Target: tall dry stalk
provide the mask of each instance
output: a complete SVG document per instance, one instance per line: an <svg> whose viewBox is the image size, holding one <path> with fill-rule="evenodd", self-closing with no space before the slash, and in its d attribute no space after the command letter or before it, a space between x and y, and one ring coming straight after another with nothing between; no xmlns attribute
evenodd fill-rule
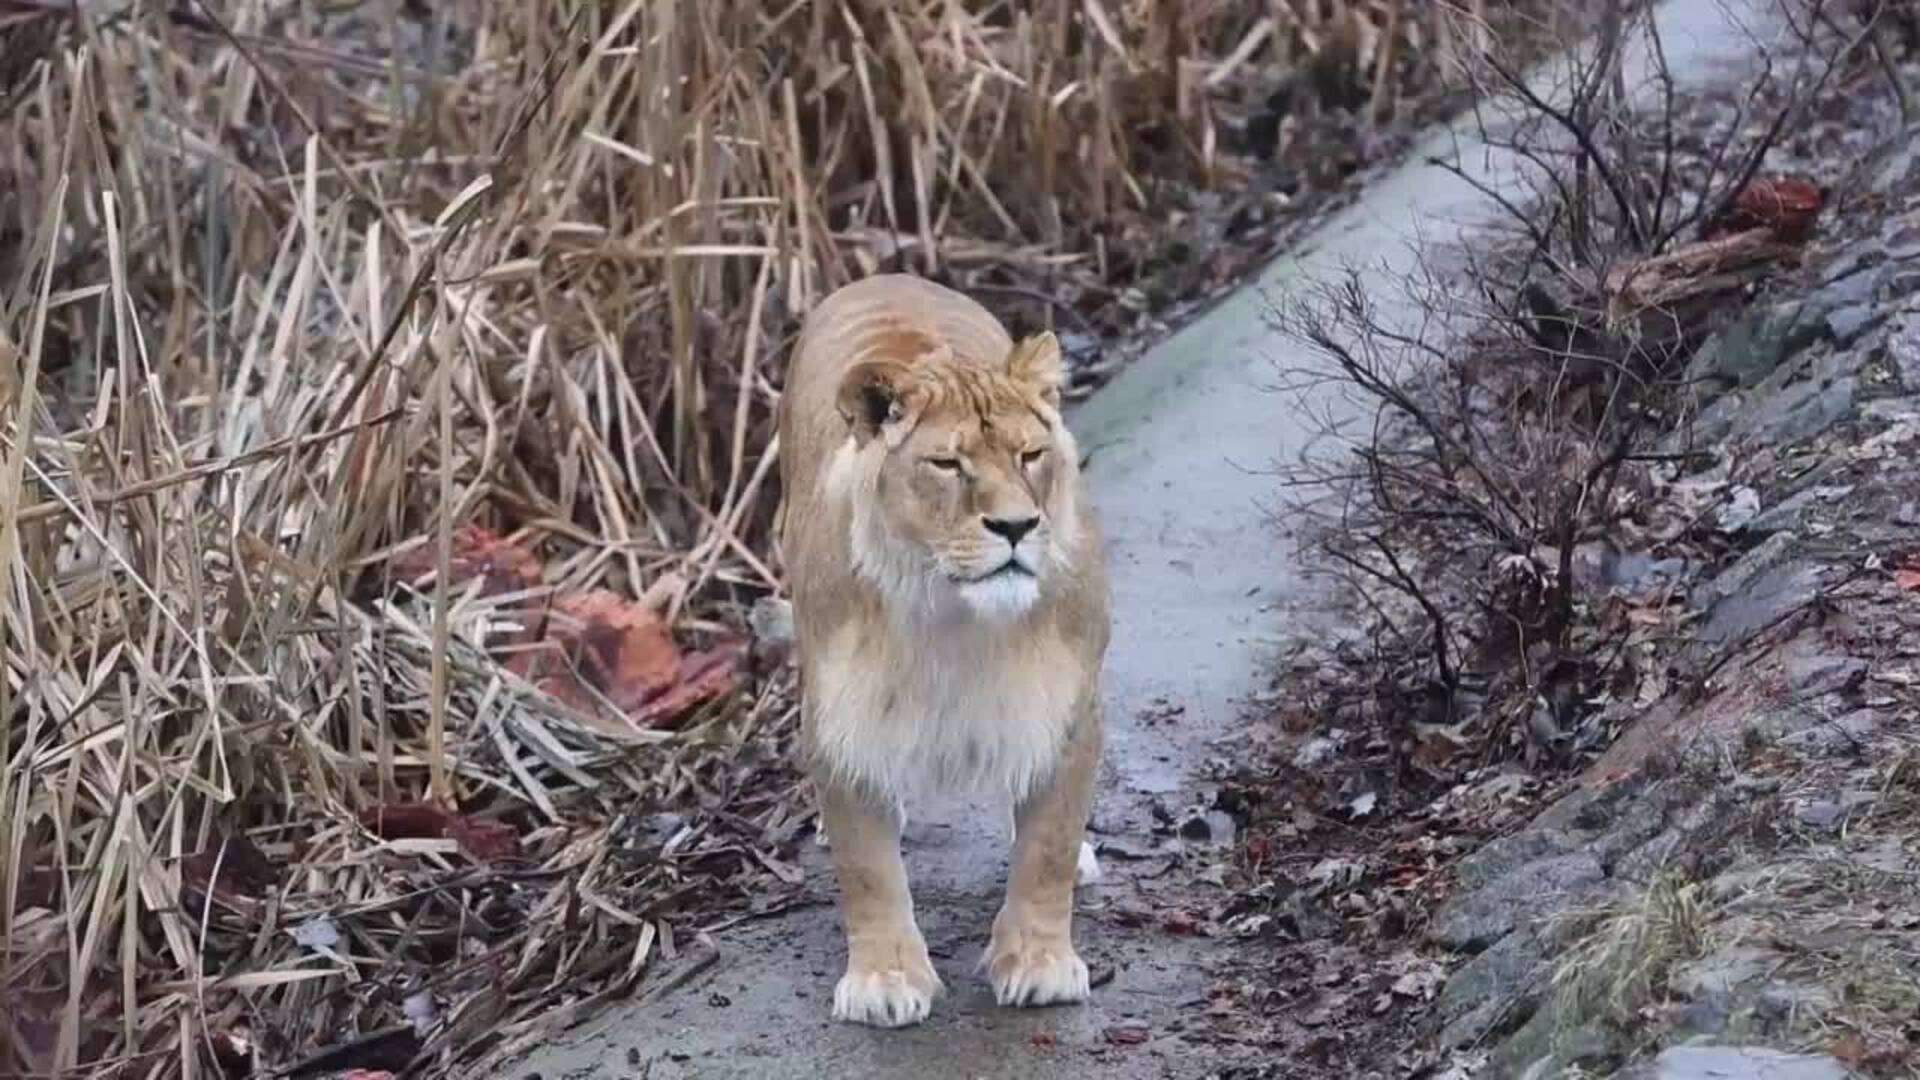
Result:
<svg viewBox="0 0 1920 1080"><path fill-rule="evenodd" d="M279 1064L411 1019L428 1038L405 1046L444 1065L541 1037L548 1024L632 985L673 949L673 904L704 874L707 895L748 904L747 873L774 874L795 814L778 771L727 764L784 731L786 701L776 686L705 710L677 734L590 730L505 670L489 651L558 592L600 588L650 601L692 638L738 623L740 607L779 584L769 534L780 350L808 305L853 277L891 267L1035 282L1072 270L1124 289L1119 246L1185 190L1222 180L1213 94L1305 50L1330 5L1379 19L1375 6L1254 2L857 0L272 5L79 7L24 1L0 21L0 611L6 668L0 710L0 1072L195 1075L247 1053ZM423 798L512 824L518 861L477 867L458 841L380 839L366 814ZM449 583L455 528L478 520L510 533L545 560L538 589L485 598ZM676 801L726 809L635 859L637 806ZM425 596L393 585L392 558L425 547L441 571Z"/></svg>

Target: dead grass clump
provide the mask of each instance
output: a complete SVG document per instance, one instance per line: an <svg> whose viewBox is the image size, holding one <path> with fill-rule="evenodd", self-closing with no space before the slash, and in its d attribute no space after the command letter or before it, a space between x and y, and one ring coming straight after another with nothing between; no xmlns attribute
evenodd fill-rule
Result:
<svg viewBox="0 0 1920 1080"><path fill-rule="evenodd" d="M769 534L778 350L808 305L851 277L893 266L964 280L1001 298L1075 293L1121 298L1151 269L1142 253L1189 192L1246 178L1222 146L1264 84L1322 54L1378 119L1522 5L1260 2L401 4L75 7L21 0L0 17L0 606L6 667L0 698L0 1071L166 1076L283 1065L450 1068L531 1040L685 955L685 909L765 911L799 880L779 856L803 823L779 759L789 706L778 684L730 694L743 608L779 585ZM476 555L471 524L506 546Z"/></svg>
<svg viewBox="0 0 1920 1080"><path fill-rule="evenodd" d="M1554 970L1552 1012L1557 1030L1567 1032L1596 1022L1634 1029L1638 1011L1665 993L1668 974L1678 965L1704 953L1714 909L1703 886L1671 872L1656 877L1643 892L1591 916L1592 927L1565 954Z"/></svg>

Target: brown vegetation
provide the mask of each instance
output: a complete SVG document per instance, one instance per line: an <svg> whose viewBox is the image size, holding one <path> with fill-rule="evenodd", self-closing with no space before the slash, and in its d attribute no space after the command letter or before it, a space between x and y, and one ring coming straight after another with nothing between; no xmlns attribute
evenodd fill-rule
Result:
<svg viewBox="0 0 1920 1080"><path fill-rule="evenodd" d="M795 875L778 857L803 822L776 761L788 709L778 685L717 698L663 732L625 707L588 721L605 673L538 674L565 702L540 693L511 653L572 612L657 660L678 645L723 656L750 600L777 588L769 427L784 337L807 306L847 279L894 265L961 281L1051 321L1056 296L1130 309L1189 192L1243 184L1256 154L1286 141L1305 101L1355 91L1376 119L1490 33L1478 2L907 2L211 5L124 8L0 0L0 582L6 669L0 692L0 1070L157 1076L285 1063L446 1066L533 1039L684 952L673 915L697 889L708 906L766 907ZM476 522L507 538L492 573L459 573ZM655 665L634 709L716 670ZM1282 74L1313 71L1311 92L1275 99ZM703 808L682 820L644 816L652 804Z"/></svg>

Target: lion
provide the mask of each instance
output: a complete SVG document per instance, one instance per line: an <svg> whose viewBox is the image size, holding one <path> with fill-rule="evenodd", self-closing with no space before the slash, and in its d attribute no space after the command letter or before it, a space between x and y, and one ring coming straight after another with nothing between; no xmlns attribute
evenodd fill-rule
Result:
<svg viewBox="0 0 1920 1080"><path fill-rule="evenodd" d="M1084 1001L1090 976L1072 941L1073 888L1090 870L1084 838L1101 744L1098 685L1110 633L1110 594L1101 533L1082 490L1076 444L1061 420L1063 361L1055 335L1045 332L1016 344L990 312L959 293L912 276L881 274L838 289L809 314L795 347L778 419L785 501L779 532L790 585L802 703L802 752L819 798L822 829L835 867L848 959L831 1004L834 1019L883 1027L920 1023L944 989L917 925L899 842L906 800L922 793L990 795L1008 800L1014 823L1007 887L981 964L1001 1005L1034 1006Z"/></svg>

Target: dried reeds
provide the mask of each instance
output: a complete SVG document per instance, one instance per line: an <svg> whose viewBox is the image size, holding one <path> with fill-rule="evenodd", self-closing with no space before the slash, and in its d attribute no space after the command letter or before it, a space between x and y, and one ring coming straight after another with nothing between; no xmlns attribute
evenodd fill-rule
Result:
<svg viewBox="0 0 1920 1080"><path fill-rule="evenodd" d="M686 641L724 633L752 599L774 588L770 424L783 342L807 306L844 281L887 266L961 277L1031 298L1074 274L1077 290L1118 295L1143 275L1142 240L1188 190L1233 180L1214 110L1312 50L1333 22L1398 28L1414 65L1447 22L1424 5L1157 0L680 2L72 7L3 0L0 15L0 602L6 669L0 694L0 1072L174 1076L296 1063L447 1069L525 1042L677 957L676 910L765 909L798 883L779 855L803 823L778 757L790 706L777 682L700 707L673 732L592 722L527 685L506 658L563 599L595 588L645 605ZM478 520L509 534L540 571L531 588L492 590L454 574L460 527ZM416 589L396 580L396 555L438 571Z"/></svg>

